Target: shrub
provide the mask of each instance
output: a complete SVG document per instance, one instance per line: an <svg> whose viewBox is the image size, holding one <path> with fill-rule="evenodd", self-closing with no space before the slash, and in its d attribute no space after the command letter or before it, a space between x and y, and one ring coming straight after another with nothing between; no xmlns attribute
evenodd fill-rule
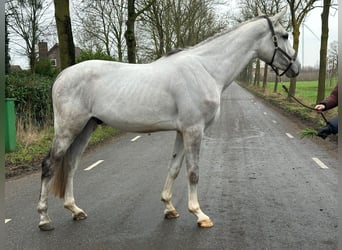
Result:
<svg viewBox="0 0 342 250"><path fill-rule="evenodd" d="M35 72L35 73L40 75L45 76L53 77L57 75L58 73L58 71L55 66L54 68L51 64L50 60L47 58L42 58L36 63Z"/></svg>
<svg viewBox="0 0 342 250"><path fill-rule="evenodd" d="M82 50L80 56L76 59L77 63L88 60L95 60L93 59L104 60L113 61L114 59L110 56L108 55L104 52L100 50L97 50L94 52L90 50Z"/></svg>
<svg viewBox="0 0 342 250"><path fill-rule="evenodd" d="M52 77L36 75L32 75L26 71L20 71L22 72L13 73L6 76L5 81L5 96L8 98L16 98L15 106L17 119L23 121L24 128L30 125L41 127L52 123L52 111L51 88L54 78Z"/></svg>

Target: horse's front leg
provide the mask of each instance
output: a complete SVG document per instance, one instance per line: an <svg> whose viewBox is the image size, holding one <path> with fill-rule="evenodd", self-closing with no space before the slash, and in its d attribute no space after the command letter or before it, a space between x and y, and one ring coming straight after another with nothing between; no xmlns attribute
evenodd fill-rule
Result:
<svg viewBox="0 0 342 250"><path fill-rule="evenodd" d="M179 215L177 211L174 207L171 200L172 200L172 190L174 182L178 175L184 158L184 152L183 137L181 133L177 132L176 138L173 151L171 160L169 164L168 171L168 175L161 195L161 199L164 203L166 208L165 208L164 212L165 218L170 219L176 218L180 216Z"/></svg>
<svg viewBox="0 0 342 250"><path fill-rule="evenodd" d="M197 219L198 226L207 228L213 226L213 222L211 220L207 215L203 213L198 202L197 187L199 179L199 167L198 165L199 161L200 147L203 134L203 128L200 126L193 126L185 131L183 134L184 138L184 144L186 160L188 181L188 208L190 212L197 216L198 220Z"/></svg>

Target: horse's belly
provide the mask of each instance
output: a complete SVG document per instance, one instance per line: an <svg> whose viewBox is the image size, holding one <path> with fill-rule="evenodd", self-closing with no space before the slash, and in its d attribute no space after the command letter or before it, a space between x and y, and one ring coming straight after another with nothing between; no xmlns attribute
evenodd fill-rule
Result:
<svg viewBox="0 0 342 250"><path fill-rule="evenodd" d="M149 105L137 102L132 101L130 104L122 102L116 102L115 104L109 105L104 106L93 109L93 116L99 119L105 123L113 127L124 131L139 132L150 132L164 130L173 130L177 129L177 109L174 104L166 101L161 103L160 102L152 104L152 106L150 102Z"/></svg>
<svg viewBox="0 0 342 250"><path fill-rule="evenodd" d="M110 119L106 118L102 119L100 118L104 123L110 126L123 131L134 132L151 132L160 131L173 130L177 130L177 122L173 120L157 120L137 119L133 118L128 120L126 119L122 119L118 118Z"/></svg>

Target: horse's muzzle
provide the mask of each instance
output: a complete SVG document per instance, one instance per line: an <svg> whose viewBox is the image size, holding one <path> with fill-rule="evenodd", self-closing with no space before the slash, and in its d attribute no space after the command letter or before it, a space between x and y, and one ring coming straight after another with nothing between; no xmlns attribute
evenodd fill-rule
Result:
<svg viewBox="0 0 342 250"><path fill-rule="evenodd" d="M290 68L286 71L285 75L290 78L293 78L298 76L300 72L301 68L301 66L300 62L296 59L292 64Z"/></svg>

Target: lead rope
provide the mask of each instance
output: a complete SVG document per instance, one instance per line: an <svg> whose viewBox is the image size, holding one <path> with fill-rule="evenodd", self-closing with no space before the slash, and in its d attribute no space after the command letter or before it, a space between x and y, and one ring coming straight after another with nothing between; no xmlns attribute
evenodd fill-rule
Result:
<svg viewBox="0 0 342 250"><path fill-rule="evenodd" d="M282 77L279 77L282 87L288 95L292 98L298 103L304 107L311 110L315 110L316 111L315 109L309 106L308 106L299 100L294 96L290 94L288 89L284 84L281 78ZM330 124L329 123L325 116L323 112L320 113L322 117L326 123L326 124Z"/></svg>

